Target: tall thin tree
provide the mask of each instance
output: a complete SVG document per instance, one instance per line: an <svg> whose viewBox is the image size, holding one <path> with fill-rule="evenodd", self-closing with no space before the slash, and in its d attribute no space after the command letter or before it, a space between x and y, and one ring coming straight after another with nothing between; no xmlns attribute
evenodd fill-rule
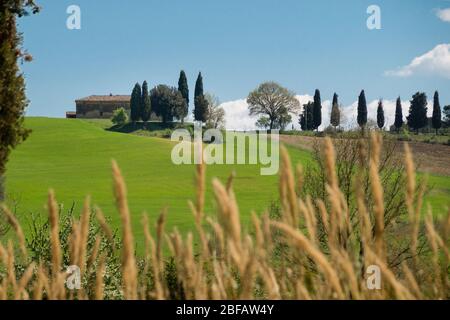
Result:
<svg viewBox="0 0 450 320"><path fill-rule="evenodd" d="M377 113L377 124L380 130L384 128L385 122L384 110L383 103L382 99L380 99L378 104Z"/></svg>
<svg viewBox="0 0 450 320"><path fill-rule="evenodd" d="M320 91L317 89L315 90L314 101L314 106L313 117L314 129L316 129L318 131L319 128L322 123L322 107Z"/></svg>
<svg viewBox="0 0 450 320"><path fill-rule="evenodd" d="M432 118L432 125L435 130L437 136L438 133L438 131L442 126L442 116L440 104L439 99L439 94L437 90L434 95L433 111Z"/></svg>
<svg viewBox="0 0 450 320"><path fill-rule="evenodd" d="M338 95L335 93L334 93L332 105L332 108L330 118L330 124L335 128L335 132L340 123L340 112L338 99Z"/></svg>
<svg viewBox="0 0 450 320"><path fill-rule="evenodd" d="M39 13L39 7L35 4L33 0L2 0L0 3L0 203L4 198L5 193L4 186L4 177L7 163L11 150L27 138L29 131L24 126L24 113L28 103L25 91L25 80L18 65L18 61L32 61L31 56L22 51L22 35L17 29L17 18L30 14Z"/></svg>
<svg viewBox="0 0 450 320"><path fill-rule="evenodd" d="M186 103L185 106L184 110L180 110L181 122L182 123L184 123L184 118L187 116L189 107L189 91L187 79L185 72L181 70L178 83L178 89L180 92Z"/></svg>
<svg viewBox="0 0 450 320"><path fill-rule="evenodd" d="M194 120L202 122L206 122L207 118L208 103L205 97L204 96L203 84L203 80L201 72L200 72L197 78L195 87L194 98L194 106L195 104L194 113Z"/></svg>
<svg viewBox="0 0 450 320"><path fill-rule="evenodd" d="M142 95L142 91L141 87L139 83L136 83L133 89L130 102L130 117L133 124L140 120L141 116L141 107Z"/></svg>
<svg viewBox="0 0 450 320"><path fill-rule="evenodd" d="M149 94L148 85L147 81L144 81L143 85L142 86L141 107L141 118L145 125L146 125L149 120L150 120L151 114L151 102Z"/></svg>
<svg viewBox="0 0 450 320"><path fill-rule="evenodd" d="M396 103L395 120L394 125L396 129L397 133L399 133L399 131L402 127L404 123L403 119L402 106L401 99L402 98L398 97Z"/></svg>
<svg viewBox="0 0 450 320"><path fill-rule="evenodd" d="M358 102L357 115L357 120L358 124L362 130L363 132L367 122L367 104L364 90L362 90L359 96Z"/></svg>

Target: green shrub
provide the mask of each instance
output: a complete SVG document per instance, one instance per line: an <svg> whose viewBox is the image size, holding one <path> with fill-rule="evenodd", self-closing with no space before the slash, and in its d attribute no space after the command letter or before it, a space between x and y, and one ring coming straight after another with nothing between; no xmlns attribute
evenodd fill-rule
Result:
<svg viewBox="0 0 450 320"><path fill-rule="evenodd" d="M114 111L113 116L111 120L115 125L123 125L128 122L128 115L124 108L119 108Z"/></svg>

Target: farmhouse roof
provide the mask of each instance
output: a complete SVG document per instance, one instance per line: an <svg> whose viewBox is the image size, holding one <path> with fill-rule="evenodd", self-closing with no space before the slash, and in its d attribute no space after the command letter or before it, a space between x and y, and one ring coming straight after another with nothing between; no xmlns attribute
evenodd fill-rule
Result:
<svg viewBox="0 0 450 320"><path fill-rule="evenodd" d="M129 95L115 95L109 94L111 95L92 95L84 98L78 99L77 98L76 102L130 102L131 96Z"/></svg>

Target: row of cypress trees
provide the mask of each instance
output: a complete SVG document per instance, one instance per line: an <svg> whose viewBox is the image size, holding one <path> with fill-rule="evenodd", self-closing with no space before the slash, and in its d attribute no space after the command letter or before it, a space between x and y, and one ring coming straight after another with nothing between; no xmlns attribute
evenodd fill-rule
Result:
<svg viewBox="0 0 450 320"><path fill-rule="evenodd" d="M158 90L161 91L170 93L171 89L170 87L162 85L156 86L149 94L148 84L145 80L142 85L136 83L131 94L130 107L131 108L130 117L133 123L140 121L146 122L150 120L152 111L158 114L167 114L166 110L151 110L156 108L156 104L152 109L152 100L151 93L157 89L168 89L166 90ZM193 112L195 121L206 122L207 118L208 103L205 97L203 87L203 79L201 71L197 77L194 94L194 105L195 107ZM170 118L176 117L183 122L188 113L190 99L189 98L189 90L187 77L185 72L182 69L179 76L177 93L184 99L184 106L172 108ZM170 99L173 101L177 99Z"/></svg>
<svg viewBox="0 0 450 320"><path fill-rule="evenodd" d="M428 119L427 114L428 108L427 95L423 92L416 92L410 101L409 115L406 118L406 123L409 128L417 133L423 128L428 125ZM431 122L431 126L437 131L442 127L442 115L438 91L436 91L434 95L433 106L433 110ZM360 95L358 101L358 116L357 118L358 124L363 130L367 123L367 106L364 89ZM398 133L398 131L402 128L404 124L401 98L397 97L394 125ZM377 124L380 129L384 127L385 123L383 103L380 99L377 110Z"/></svg>
<svg viewBox="0 0 450 320"><path fill-rule="evenodd" d="M406 118L406 123L410 129L417 132L428 125L427 110L427 97L425 93L421 92L417 92L411 99L410 104L409 114ZM322 108L320 91L316 89L313 102L309 102L305 105L299 120L302 130L309 131L318 129L322 123ZM364 90L362 90L358 98L357 115L357 123L363 131L366 126L368 120L367 115L367 102ZM436 91L434 95L433 112L431 123L436 132L442 127L442 117L441 108L439 100L439 93ZM330 120L330 124L336 129L340 124L341 117L338 99L338 95L334 92ZM397 97L394 126L399 131L405 123L403 119L402 105L401 98ZM377 126L381 129L385 127L385 119L383 101L381 98L378 103L377 114Z"/></svg>
<svg viewBox="0 0 450 320"><path fill-rule="evenodd" d="M305 103L303 112L300 116L299 123L303 131L307 131L318 130L318 129L322 123L322 107L320 91L317 88L315 91L314 98L313 102L308 102L306 105Z"/></svg>

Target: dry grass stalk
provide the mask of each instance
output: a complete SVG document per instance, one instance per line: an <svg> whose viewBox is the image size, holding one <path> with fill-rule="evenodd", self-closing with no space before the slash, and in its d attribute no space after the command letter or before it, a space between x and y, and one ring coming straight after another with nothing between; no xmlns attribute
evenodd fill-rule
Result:
<svg viewBox="0 0 450 320"><path fill-rule="evenodd" d="M2 205L0 208L4 213L6 215L7 221L12 227L16 234L18 238L21 251L25 259L27 259L26 241L25 238L23 231L18 221L14 215L12 213L6 206Z"/></svg>
<svg viewBox="0 0 450 320"><path fill-rule="evenodd" d="M380 179L379 171L379 164L381 149L381 136L372 132L371 139L371 146L372 150L370 158L370 174L372 194L374 199L375 228L374 236L375 242L375 251L378 256L385 259L384 236L384 199L383 190Z"/></svg>
<svg viewBox="0 0 450 320"><path fill-rule="evenodd" d="M123 245L122 258L122 268L124 288L124 295L126 299L137 299L137 272L136 261L134 251L134 243L131 225L131 220L127 200L126 187L121 173L117 163L113 160L112 165L116 200L120 215L122 224L122 241Z"/></svg>
<svg viewBox="0 0 450 320"><path fill-rule="evenodd" d="M48 208L50 225L52 252L52 275L55 277L60 272L61 268L62 255L61 252L61 245L59 235L59 213L53 190L50 190L48 197Z"/></svg>
<svg viewBox="0 0 450 320"><path fill-rule="evenodd" d="M418 280L406 263L402 263L400 271L389 268L386 258L387 242L383 221L384 211L383 192L378 171L381 148L381 138L373 134L370 161L370 195L365 194L358 175L355 187L355 197L358 209L359 229L353 230L349 219L349 211L338 184L335 167L335 154L330 138L325 141L326 168L329 209L322 200L314 200L309 196L300 199L297 194L302 184L301 168L297 167L296 181L286 149L282 149L282 163L280 175L280 192L283 214L281 221L271 219L267 213L259 217L253 212L251 218L254 235L241 228L240 214L232 186L232 175L224 187L216 178L212 183L218 210L218 223L210 217L205 219L212 231L204 229L205 166L197 166L196 181L197 192L195 205L191 204L201 245L199 250L194 249L194 235L190 232L185 239L176 228L170 234L165 232L166 210L162 212L156 224L154 240L146 216L142 219L145 241L144 273L139 276L125 184L117 164L113 162L114 191L122 226L122 292L125 299L169 299L172 293L165 278L164 244L170 250L175 262L176 277L185 298L190 299L371 299L405 299L448 298L449 286L448 277L450 218L448 214L441 228L437 228L430 211L425 220L425 229L432 254L432 267L434 275ZM48 202L51 244L51 267L49 272L41 263L36 269L33 262L27 265L23 274L18 279L15 267L16 261L14 247L10 240L6 246L0 243L0 264L7 273L0 275L0 299L99 299L106 298L104 274L107 268L105 254L99 257L101 238L98 234L89 253L87 247L90 218L90 204L87 198L79 221L74 221L69 241L71 263L78 264L86 275L93 269L96 273L92 291L82 290L75 295L66 289L62 269L62 252L59 234L59 214L54 194L50 190ZM406 148L407 191L405 195L411 226L411 250L416 266L419 261L417 246L421 209L425 188L423 184L416 190L414 166L409 148ZM364 268L373 264L378 265L382 271L383 289L376 292L366 289ZM21 227L13 215L5 208L10 223L18 236L21 255L26 256L25 240ZM98 207L95 214L102 230L112 245L114 235ZM374 199L374 209L365 203L368 195ZM319 228L323 228L327 237L319 240ZM148 276L152 277L152 285L148 287ZM374 227L369 217L374 217Z"/></svg>

